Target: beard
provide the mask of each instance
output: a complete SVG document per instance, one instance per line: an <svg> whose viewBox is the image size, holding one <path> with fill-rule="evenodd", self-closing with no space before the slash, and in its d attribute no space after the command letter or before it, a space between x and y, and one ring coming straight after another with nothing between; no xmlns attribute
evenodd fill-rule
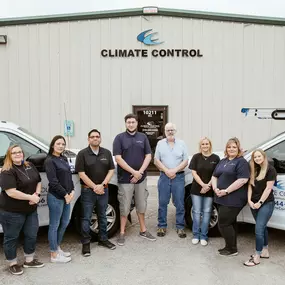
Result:
<svg viewBox="0 0 285 285"><path fill-rule="evenodd" d="M129 132L131 134L135 134L133 133L137 132L137 128L133 130L126 129L128 133Z"/></svg>
<svg viewBox="0 0 285 285"><path fill-rule="evenodd" d="M92 147L99 147L100 143L98 142L97 142L90 144Z"/></svg>

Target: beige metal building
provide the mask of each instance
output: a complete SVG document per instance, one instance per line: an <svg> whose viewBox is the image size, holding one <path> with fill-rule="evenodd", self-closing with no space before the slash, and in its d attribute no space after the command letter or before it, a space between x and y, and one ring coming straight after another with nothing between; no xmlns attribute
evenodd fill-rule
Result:
<svg viewBox="0 0 285 285"><path fill-rule="evenodd" d="M213 141L215 150L223 149L227 139L232 136L238 136L246 148L285 129L282 121L260 121L254 118L244 118L240 111L242 107L285 107L285 19L259 18L255 17L160 9L155 14L144 14L142 9L128 10L42 17L0 20L0 35L6 35L7 43L0 46L0 119L12 121L48 140L54 135L59 133L63 134L65 120L74 121L74 135L71 139L71 148L79 148L85 146L87 133L91 128L97 128L102 131L103 143L110 148L115 135L124 129L124 115L133 111L133 106L144 106L144 114L151 118L158 106L164 106L164 120L176 123L179 131L177 135L188 143L190 153L197 152L197 141L203 136L209 136ZM158 136L156 123L151 121L149 133Z"/></svg>

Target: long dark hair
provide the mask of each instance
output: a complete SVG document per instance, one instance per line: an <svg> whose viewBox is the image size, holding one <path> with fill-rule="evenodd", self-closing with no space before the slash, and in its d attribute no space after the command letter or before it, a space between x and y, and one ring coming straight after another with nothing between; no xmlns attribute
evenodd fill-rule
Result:
<svg viewBox="0 0 285 285"><path fill-rule="evenodd" d="M52 140L50 144L48 154L51 155L53 154L54 149L54 145L57 140L62 139L63 139L65 144L66 144L66 142L65 138L61 135L56 135Z"/></svg>

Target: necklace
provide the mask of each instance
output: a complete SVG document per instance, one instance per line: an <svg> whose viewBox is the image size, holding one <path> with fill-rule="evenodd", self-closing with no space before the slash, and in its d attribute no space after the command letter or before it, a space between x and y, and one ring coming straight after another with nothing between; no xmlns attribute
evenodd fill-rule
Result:
<svg viewBox="0 0 285 285"><path fill-rule="evenodd" d="M212 155L206 156L201 153L203 158L205 159L203 160L206 160Z"/></svg>
<svg viewBox="0 0 285 285"><path fill-rule="evenodd" d="M16 169L21 173L28 179L30 180L30 178L25 167L24 166L25 173L19 169L17 168L19 167L15 167L15 169Z"/></svg>

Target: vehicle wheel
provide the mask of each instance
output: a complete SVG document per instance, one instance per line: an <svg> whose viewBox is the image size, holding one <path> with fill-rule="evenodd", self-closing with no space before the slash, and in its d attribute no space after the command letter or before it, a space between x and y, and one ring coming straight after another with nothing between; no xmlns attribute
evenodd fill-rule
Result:
<svg viewBox="0 0 285 285"><path fill-rule="evenodd" d="M214 202L209 228L209 236L215 236L220 235L218 227L218 211L217 206ZM186 201L185 204L185 220L188 227L192 230L192 226L193 222L192 217L192 201L191 196L189 196Z"/></svg>
<svg viewBox="0 0 285 285"><path fill-rule="evenodd" d="M119 230L120 224L120 219L119 204L117 200L116 195L109 196L109 201L106 212L107 220L107 227L108 237L110 238L115 235L118 230ZM96 212L95 207L94 208L91 219L90 234L92 236L92 240L97 242L98 238L99 229L98 226L98 220ZM73 221L76 229L79 234L80 234L81 230L81 207L79 202L78 200L78 204L76 207L73 217Z"/></svg>

